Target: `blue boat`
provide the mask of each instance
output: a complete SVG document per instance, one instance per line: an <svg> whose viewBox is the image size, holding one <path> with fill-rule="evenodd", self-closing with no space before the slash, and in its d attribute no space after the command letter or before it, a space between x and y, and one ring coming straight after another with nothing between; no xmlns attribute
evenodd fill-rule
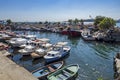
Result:
<svg viewBox="0 0 120 80"><path fill-rule="evenodd" d="M53 47L53 49L51 51L47 52L47 53L44 57L44 58L47 63L55 61L60 59L64 57L68 54L69 54L71 48L68 46L57 46Z"/></svg>
<svg viewBox="0 0 120 80"><path fill-rule="evenodd" d="M39 79L41 79L54 72L62 67L64 63L63 61L58 61L60 62L55 62L45 66L41 68L39 68L31 72L33 75L34 76Z"/></svg>

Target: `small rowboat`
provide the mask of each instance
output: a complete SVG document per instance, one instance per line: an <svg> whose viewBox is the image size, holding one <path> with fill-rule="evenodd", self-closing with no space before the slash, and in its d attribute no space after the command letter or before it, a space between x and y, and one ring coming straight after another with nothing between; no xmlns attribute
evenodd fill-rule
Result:
<svg viewBox="0 0 120 80"><path fill-rule="evenodd" d="M77 64L75 65L70 65L66 66L59 70L58 70L55 72L47 76L47 79L50 80L74 80L74 77L76 77L76 75L79 69L79 65Z"/></svg>
<svg viewBox="0 0 120 80"><path fill-rule="evenodd" d="M39 68L33 71L32 72L33 75L38 78L38 79L43 78L53 72L54 72L59 69L63 66L63 61L59 61L59 62L52 63L41 68Z"/></svg>

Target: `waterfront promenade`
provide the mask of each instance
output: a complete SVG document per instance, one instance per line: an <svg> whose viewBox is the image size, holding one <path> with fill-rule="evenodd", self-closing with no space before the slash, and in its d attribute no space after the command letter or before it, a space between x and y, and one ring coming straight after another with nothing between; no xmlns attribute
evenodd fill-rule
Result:
<svg viewBox="0 0 120 80"><path fill-rule="evenodd" d="M4 55L3 55L1 51L0 52L0 80L39 80L37 78L33 77L33 75L25 69L22 67L21 67L12 61Z"/></svg>

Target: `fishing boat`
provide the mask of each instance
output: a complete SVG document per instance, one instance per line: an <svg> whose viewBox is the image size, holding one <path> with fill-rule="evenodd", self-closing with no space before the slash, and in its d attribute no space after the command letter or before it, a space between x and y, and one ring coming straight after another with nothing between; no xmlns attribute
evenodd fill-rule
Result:
<svg viewBox="0 0 120 80"><path fill-rule="evenodd" d="M34 51L35 47L30 45L29 45L25 46L25 47L26 48L18 50L18 52L22 54L23 55L29 55L30 53Z"/></svg>
<svg viewBox="0 0 120 80"><path fill-rule="evenodd" d="M59 69L63 66L63 61L59 61L59 62L52 63L41 68L35 69L37 70L32 71L32 74L39 79L40 79L48 75L53 72L54 72Z"/></svg>
<svg viewBox="0 0 120 80"><path fill-rule="evenodd" d="M64 46L68 44L68 42L59 42L55 45L59 45Z"/></svg>
<svg viewBox="0 0 120 80"><path fill-rule="evenodd" d="M60 44L60 46L56 45L58 46L52 47L52 50L47 52L47 53L44 57L44 58L47 63L58 60L62 58L68 54L69 54L71 48L69 46L65 46L63 47L62 45L62 48Z"/></svg>
<svg viewBox="0 0 120 80"><path fill-rule="evenodd" d="M60 33L64 35L68 35L72 37L77 37L81 35L81 32L77 30L64 30Z"/></svg>
<svg viewBox="0 0 120 80"><path fill-rule="evenodd" d="M23 35L24 38L34 40L36 37L36 35Z"/></svg>
<svg viewBox="0 0 120 80"><path fill-rule="evenodd" d="M6 41L14 47L19 47L21 45L26 44L27 40L28 39L20 38L11 38L13 39Z"/></svg>
<svg viewBox="0 0 120 80"><path fill-rule="evenodd" d="M41 47L48 48L52 47L52 44L50 43L45 43L41 45Z"/></svg>
<svg viewBox="0 0 120 80"><path fill-rule="evenodd" d="M88 41L92 41L96 39L91 33L90 35L90 30L83 30L81 34L81 35L83 39Z"/></svg>
<svg viewBox="0 0 120 80"><path fill-rule="evenodd" d="M38 40L45 42L49 42L51 40L47 38L41 38Z"/></svg>
<svg viewBox="0 0 120 80"><path fill-rule="evenodd" d="M35 52L34 52L31 54L32 58L35 58L33 59L42 57L45 55L46 55L46 50L45 50L41 48L37 49L36 48Z"/></svg>
<svg viewBox="0 0 120 80"><path fill-rule="evenodd" d="M10 40L11 38L12 37L8 35L3 33L0 33L0 38L1 42L3 40Z"/></svg>
<svg viewBox="0 0 120 80"><path fill-rule="evenodd" d="M79 65L77 64L75 65L70 65L66 66L59 70L58 70L55 72L47 76L47 79L50 80L76 80L73 78L75 78L77 74L79 69Z"/></svg>
<svg viewBox="0 0 120 80"><path fill-rule="evenodd" d="M96 39L91 35L82 35L81 33L82 38L87 41L94 41Z"/></svg>

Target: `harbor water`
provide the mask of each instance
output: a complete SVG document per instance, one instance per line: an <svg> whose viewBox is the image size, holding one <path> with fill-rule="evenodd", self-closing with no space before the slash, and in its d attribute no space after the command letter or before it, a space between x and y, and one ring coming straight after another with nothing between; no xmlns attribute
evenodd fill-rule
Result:
<svg viewBox="0 0 120 80"><path fill-rule="evenodd" d="M113 58L117 52L120 52L120 44L118 43L107 43L103 42L89 41L84 41L81 37L77 38L67 37L69 36L59 34L57 33L42 32L26 31L29 34L33 34L37 35L38 38L49 38L51 43L54 44L60 41L67 41L69 46L71 47L71 49L70 54L62 59L65 63L65 65L74 64L79 64L80 68L76 80L96 80L100 78L102 78L104 80L114 80L114 75L113 62ZM43 58L38 58L40 59L33 60L30 56L22 57L22 55L18 54L18 49L10 49L10 52L12 52L13 56L11 59L15 62L21 66L25 67L30 72L40 67L43 67L45 64L45 62ZM22 31L15 31L18 33L25 33Z"/></svg>

